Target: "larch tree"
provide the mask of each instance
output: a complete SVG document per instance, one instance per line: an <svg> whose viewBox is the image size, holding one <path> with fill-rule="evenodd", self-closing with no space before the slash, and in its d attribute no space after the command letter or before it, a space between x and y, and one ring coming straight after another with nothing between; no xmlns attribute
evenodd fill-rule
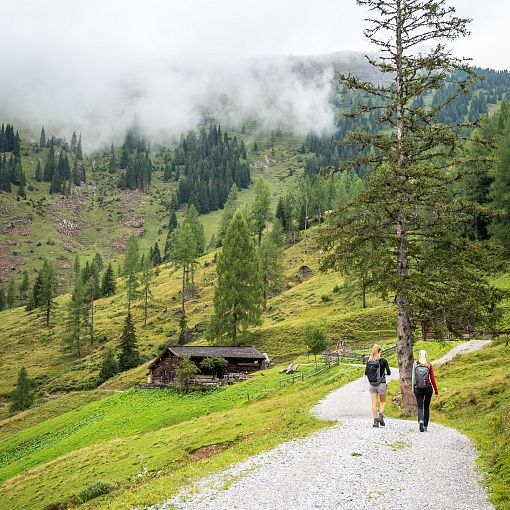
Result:
<svg viewBox="0 0 510 510"><path fill-rule="evenodd" d="M257 236L258 246L260 247L262 238L262 234L271 218L271 196L269 187L265 181L261 178L256 181L255 188L255 200L251 207L250 218L253 228Z"/></svg>
<svg viewBox="0 0 510 510"><path fill-rule="evenodd" d="M40 293L38 297L38 305L44 310L46 326L50 325L49 324L51 312L54 306L54 299L57 293L57 278L52 263L45 260L40 275Z"/></svg>
<svg viewBox="0 0 510 510"><path fill-rule="evenodd" d="M237 184L233 183L223 209L217 239L217 243L219 247L222 242L228 227L237 209L238 193Z"/></svg>
<svg viewBox="0 0 510 510"><path fill-rule="evenodd" d="M237 211L227 230L222 249L217 261L217 279L214 291L214 313L211 319L210 333L215 342L226 341L232 345L239 345L245 332L249 326L260 324L260 319L263 307L263 289L259 258L247 224L241 213Z"/></svg>
<svg viewBox="0 0 510 510"><path fill-rule="evenodd" d="M67 333L64 338L64 349L71 351L75 351L78 357L81 357L82 335L82 326L87 305L85 302L85 291L81 276L79 274L77 278L74 282L70 300L68 304L67 315Z"/></svg>
<svg viewBox="0 0 510 510"><path fill-rule="evenodd" d="M486 245L471 241L458 234L476 207L459 199L452 190L463 168L463 126L451 126L437 122L438 114L460 94L465 94L477 78L467 60L454 57L447 45L455 39L468 35L469 20L455 16L455 8L447 6L444 0L357 0L358 5L368 8L370 14L365 35L379 50L379 55L367 59L383 76L378 85L349 75L340 77L343 87L360 91L363 96L370 96L371 101L348 115L357 117L372 113L378 116L380 129L372 132L354 131L349 140L371 150L352 164L371 165L373 170L367 186L354 201L342 208L330 218L327 228L322 230L321 244L325 251L322 263L323 270L334 269L350 274L362 258L372 270L372 286L381 296L393 299L396 309L397 349L402 397L405 413L412 413L416 405L411 385L413 358L413 330L420 321L426 320L429 327L444 326L457 331L478 326L471 320L464 322L468 302L480 312L469 317L486 321L487 328L496 316L492 312L501 296L487 282L486 276L495 268ZM444 88L451 83L456 90L441 102L428 104L417 100ZM457 303L455 313L451 313L448 303ZM472 300L474 295L483 296L482 300Z"/></svg>
<svg viewBox="0 0 510 510"><path fill-rule="evenodd" d="M169 260L174 267L182 270L181 305L182 317L186 317L185 303L189 293L188 289L191 284L190 277L190 273L196 264L200 249L191 224L186 222L176 228L172 234L170 240Z"/></svg>
<svg viewBox="0 0 510 510"><path fill-rule="evenodd" d="M149 301L152 296L151 286L152 284L153 272L149 258L145 258L145 256L142 256L141 267L142 265L141 280L143 300L144 320L144 327L147 327L148 311Z"/></svg>
<svg viewBox="0 0 510 510"><path fill-rule="evenodd" d="M263 236L261 247L259 249L259 256L261 267L261 272L263 287L263 301L265 309L269 295L278 292L282 287L284 283L283 272L284 271L283 260L284 253L282 248L283 242L283 228L278 220L273 223L272 229Z"/></svg>

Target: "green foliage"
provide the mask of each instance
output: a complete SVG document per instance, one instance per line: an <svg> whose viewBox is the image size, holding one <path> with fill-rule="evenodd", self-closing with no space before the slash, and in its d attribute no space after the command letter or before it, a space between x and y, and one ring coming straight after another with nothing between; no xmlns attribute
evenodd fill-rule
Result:
<svg viewBox="0 0 510 510"><path fill-rule="evenodd" d="M210 332L215 342L226 341L232 345L238 345L249 326L260 324L260 319L263 303L263 291L260 270L260 262L246 222L241 213L237 211L227 230L221 253L219 254L217 264L217 279L214 291L214 314L211 319Z"/></svg>
<svg viewBox="0 0 510 510"><path fill-rule="evenodd" d="M115 486L111 482L99 481L85 488L78 493L75 499L78 504L82 504L93 499L103 495L107 494L113 490Z"/></svg>
<svg viewBox="0 0 510 510"><path fill-rule="evenodd" d="M199 372L198 368L189 358L185 357L179 361L179 365L176 369L176 377L179 389L183 392L189 392L192 377Z"/></svg>
<svg viewBox="0 0 510 510"><path fill-rule="evenodd" d="M221 357L205 357L200 363L200 367L206 372L211 374L218 370L218 369L222 369L226 368L228 364L227 360Z"/></svg>
<svg viewBox="0 0 510 510"><path fill-rule="evenodd" d="M14 280L11 276L9 282L6 299L7 308L11 308L14 306L15 302L15 291Z"/></svg>
<svg viewBox="0 0 510 510"><path fill-rule="evenodd" d="M233 183L231 188L225 204L223 210L220 222L218 233L218 244L220 247L225 235L228 227L238 207L238 189L235 183Z"/></svg>
<svg viewBox="0 0 510 510"><path fill-rule="evenodd" d="M116 285L114 271L111 263L110 262L103 275L101 287L101 296L111 296L115 294L116 289Z"/></svg>
<svg viewBox="0 0 510 510"><path fill-rule="evenodd" d="M10 408L11 412L17 412L22 411L31 407L34 400L33 392L31 386L31 382L28 376L26 368L22 367L19 372L16 388L11 397L12 403Z"/></svg>
<svg viewBox="0 0 510 510"><path fill-rule="evenodd" d="M276 221L273 225L272 230L264 235L259 251L259 256L261 267L261 274L263 285L263 291L264 309L267 303L267 300L270 295L275 294L281 290L284 284L284 271L283 258L284 254L282 246L283 242L283 231L280 222Z"/></svg>
<svg viewBox="0 0 510 510"><path fill-rule="evenodd" d="M128 311L125 322L119 347L120 351L118 359L118 368L122 371L128 370L135 367L139 364L140 360L137 343L137 339L134 325L132 319L131 313Z"/></svg>
<svg viewBox="0 0 510 510"><path fill-rule="evenodd" d="M266 182L260 177L255 184L255 199L250 212L250 221L258 240L258 245L260 248L261 244L262 234L268 223L271 217L271 196L269 188Z"/></svg>
<svg viewBox="0 0 510 510"><path fill-rule="evenodd" d="M34 296L35 301L37 306L39 306L45 311L45 321L47 326L49 325L50 315L54 305L54 299L57 293L57 281L52 262L44 261L43 266L38 276L39 278L34 286L34 295L36 294L36 286L38 286L36 297Z"/></svg>
<svg viewBox="0 0 510 510"><path fill-rule="evenodd" d="M70 300L68 306L67 329L67 333L64 339L64 348L76 352L77 356L81 356L82 332L82 328L86 311L87 304L85 302L85 290L83 284L81 275L80 274L76 280L75 280Z"/></svg>
<svg viewBox="0 0 510 510"><path fill-rule="evenodd" d="M314 355L316 367L317 367L317 355L326 349L329 345L329 341L325 333L322 328L312 325L308 325L305 330L305 341L308 352Z"/></svg>
<svg viewBox="0 0 510 510"><path fill-rule="evenodd" d="M113 349L109 349L103 353L103 356L100 371L98 377L98 382L102 383L114 376L117 373L118 369L117 363L115 358L115 354Z"/></svg>

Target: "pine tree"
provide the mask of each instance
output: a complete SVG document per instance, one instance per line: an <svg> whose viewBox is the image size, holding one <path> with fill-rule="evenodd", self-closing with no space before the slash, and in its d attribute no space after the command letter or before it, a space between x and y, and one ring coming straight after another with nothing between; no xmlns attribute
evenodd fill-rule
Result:
<svg viewBox="0 0 510 510"><path fill-rule="evenodd" d="M96 266L98 271L101 272L103 269L103 265L104 267L102 256L98 253L96 251L96 253L93 260Z"/></svg>
<svg viewBox="0 0 510 510"><path fill-rule="evenodd" d="M50 186L49 190L50 194L59 193L63 192L62 191L62 180L59 169L57 167L53 172Z"/></svg>
<svg viewBox="0 0 510 510"><path fill-rule="evenodd" d="M31 382L28 376L26 368L24 366L19 370L16 388L11 397L12 401L10 409L12 413L22 411L31 407L33 403L34 399Z"/></svg>
<svg viewBox="0 0 510 510"><path fill-rule="evenodd" d="M270 191L266 182L260 177L255 184L255 200L251 208L250 218L258 240L259 248L261 244L262 234L271 217L271 210L270 212L271 200Z"/></svg>
<svg viewBox="0 0 510 510"><path fill-rule="evenodd" d="M6 297L5 292L3 287L0 287L0 311L1 311L5 310L7 305L6 302Z"/></svg>
<svg viewBox="0 0 510 510"><path fill-rule="evenodd" d="M162 262L161 252L159 246L158 242L156 240L156 242L153 248L152 247L152 252L150 260L153 267L155 267L161 264Z"/></svg>
<svg viewBox="0 0 510 510"><path fill-rule="evenodd" d="M23 279L21 285L20 283L19 293L20 299L22 302L26 302L30 286L28 272L24 270L23 275Z"/></svg>
<svg viewBox="0 0 510 510"><path fill-rule="evenodd" d="M51 182L53 178L53 175L56 169L55 154L55 149L53 144L51 144L50 147L45 165L44 170L43 176L43 180L47 182Z"/></svg>
<svg viewBox="0 0 510 510"><path fill-rule="evenodd" d="M509 122L502 137L500 145L497 154L497 161L494 176L494 180L491 186L491 195L492 199L491 206L497 213L490 226L489 230L494 237L503 245L506 250L510 250L510 147L510 122Z"/></svg>
<svg viewBox="0 0 510 510"><path fill-rule="evenodd" d="M40 160L38 160L36 168L34 177L37 182L41 182L43 180L43 176L41 167L41 163Z"/></svg>
<svg viewBox="0 0 510 510"><path fill-rule="evenodd" d="M81 357L82 334L82 328L86 306L85 299L85 291L81 276L80 274L75 281L68 306L67 315L67 334L64 338L64 349L71 351L75 351L78 357Z"/></svg>
<svg viewBox="0 0 510 510"><path fill-rule="evenodd" d="M214 291L214 314L211 319L211 335L216 342L227 341L233 345L239 345L245 332L249 326L259 324L263 306L263 294L262 279L260 273L260 263L255 246L251 238L248 226L241 213L237 211L227 230L222 249L217 262L217 279Z"/></svg>
<svg viewBox="0 0 510 510"><path fill-rule="evenodd" d="M76 159L82 161L83 159L82 146L81 137L81 133L80 133L78 141L76 148Z"/></svg>
<svg viewBox="0 0 510 510"><path fill-rule="evenodd" d="M101 366L100 371L98 377L98 383L101 384L115 375L116 375L118 369L117 364L115 357L114 350L112 349L108 349L103 353L103 357Z"/></svg>
<svg viewBox="0 0 510 510"><path fill-rule="evenodd" d="M136 334L130 311L129 310L126 318L120 343L120 351L118 361L118 366L120 371L128 370L137 366L140 360L138 351Z"/></svg>
<svg viewBox="0 0 510 510"><path fill-rule="evenodd" d="M188 206L188 208L184 222L190 225L192 229L194 237L198 247L198 254L201 255L204 253L205 247L205 235L203 226L199 218L198 212L194 205Z"/></svg>
<svg viewBox="0 0 510 510"><path fill-rule="evenodd" d="M70 148L72 153L75 153L77 149L77 136L75 131L73 131L71 139Z"/></svg>
<svg viewBox="0 0 510 510"><path fill-rule="evenodd" d="M171 210L169 219L168 228L168 232L170 233L174 231L177 227L177 219L176 214L174 210Z"/></svg>
<svg viewBox="0 0 510 510"><path fill-rule="evenodd" d="M379 55L369 60L388 79L376 84L365 82L351 75L341 77L341 84L348 88L361 91L362 96L370 96L378 103L348 114L357 118L377 110L380 124L375 132L357 130L351 134L352 141L364 147L373 146L374 153L352 162L350 166L369 165L372 173L367 186L351 204L340 209L322 232L322 246L327 252L322 264L323 269L338 269L347 274L369 251L368 246L377 246L367 263L371 265L374 276L373 286L382 297L391 297L396 307L398 358L402 398L406 414L414 413L416 403L411 386L413 359L413 324L426 320L456 330L462 329L463 316L470 324L492 328L497 314L491 313L501 296L487 283L486 276L496 269L486 246L473 244L458 235L474 207L463 203L450 193L462 170L463 143L459 131L463 128L442 124L438 114L460 94L464 94L477 77L467 61L453 57L444 44L466 34L469 20L456 17L454 9L446 5L444 0L408 2L401 0L358 0L358 4L367 7L371 13L370 26L365 32L366 37L379 48ZM448 93L445 99L424 107L412 105L421 96L444 90Z"/></svg>
<svg viewBox="0 0 510 510"><path fill-rule="evenodd" d="M8 286L6 302L7 304L7 308L13 308L15 303L15 290L14 279L11 277L9 281L9 285Z"/></svg>
<svg viewBox="0 0 510 510"><path fill-rule="evenodd" d="M49 324L51 311L54 305L54 297L56 296L57 288L57 281L55 272L52 263L47 261L44 261L43 267L40 273L40 295L37 300L39 306L44 310L45 316L45 320L47 327Z"/></svg>
<svg viewBox="0 0 510 510"><path fill-rule="evenodd" d="M107 268L103 275L102 283L101 288L101 292L102 296L111 296L115 294L116 289L116 285L114 271L111 263L110 262Z"/></svg>
<svg viewBox="0 0 510 510"><path fill-rule="evenodd" d="M40 136L39 146L42 147L46 147L46 139L45 130L44 126L42 126Z"/></svg>
<svg viewBox="0 0 510 510"><path fill-rule="evenodd" d="M4 155L4 159L0 163L0 190L10 193L11 191L11 180L10 175L9 168Z"/></svg>

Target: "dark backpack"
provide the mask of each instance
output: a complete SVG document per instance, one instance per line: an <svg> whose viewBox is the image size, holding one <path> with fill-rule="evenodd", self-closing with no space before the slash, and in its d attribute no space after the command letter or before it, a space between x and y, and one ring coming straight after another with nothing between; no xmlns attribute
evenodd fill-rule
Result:
<svg viewBox="0 0 510 510"><path fill-rule="evenodd" d="M365 373L371 385L380 385L382 378L380 367L380 360L369 360L366 365Z"/></svg>
<svg viewBox="0 0 510 510"><path fill-rule="evenodd" d="M424 365L417 363L415 366L415 386L420 389L426 389L430 385L430 381L429 377L430 373L430 364L428 363Z"/></svg>

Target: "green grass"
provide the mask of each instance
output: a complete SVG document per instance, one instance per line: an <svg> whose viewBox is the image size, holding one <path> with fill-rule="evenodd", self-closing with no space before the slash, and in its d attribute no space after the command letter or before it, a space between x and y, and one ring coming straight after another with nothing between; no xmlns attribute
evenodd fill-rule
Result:
<svg viewBox="0 0 510 510"><path fill-rule="evenodd" d="M61 501L100 481L119 484L116 491L89 503L87 508L121 508L152 503L167 497L181 485L197 477L223 468L231 463L272 447L288 439L300 436L329 425L313 418L309 411L310 407L328 392L360 375L360 368L341 366L277 391L276 381L280 376L276 369L259 373L251 380L207 394L179 395L171 391L146 392L134 390L92 403L21 432L0 442L1 476L10 478L0 487L0 508L41 508L53 502ZM194 457L201 448L218 444L217 452L206 458ZM136 482L141 463L150 473L140 482Z"/></svg>
<svg viewBox="0 0 510 510"><path fill-rule="evenodd" d="M510 360L510 349L502 344L489 346L475 353L462 355L448 363L434 367L439 390L440 399L433 397L431 408L431 422L437 422L457 429L472 439L479 453L478 463L485 476L491 499L498 510L510 510L510 387L508 383ZM389 404L386 408L387 414L405 418L391 399L398 391L398 382L391 382L389 386Z"/></svg>

